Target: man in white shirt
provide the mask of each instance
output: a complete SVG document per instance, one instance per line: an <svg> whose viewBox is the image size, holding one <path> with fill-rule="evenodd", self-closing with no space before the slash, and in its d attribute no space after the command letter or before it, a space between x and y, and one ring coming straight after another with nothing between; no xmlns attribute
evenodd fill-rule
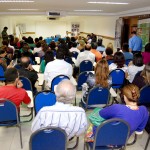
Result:
<svg viewBox="0 0 150 150"><path fill-rule="evenodd" d="M34 132L39 129L43 127L48 127L50 126L54 127L58 127L66 131L68 139L69 139L75 136L78 136L86 131L87 127L87 120L85 112L82 108L75 106L72 105L74 98L75 100L76 92L76 87L72 84L70 80L64 80L60 82L56 88L55 92L57 101L55 105L51 106L44 107L39 111L32 124L32 126L31 131Z"/></svg>
<svg viewBox="0 0 150 150"><path fill-rule="evenodd" d="M80 52L78 48L77 50L77 43L75 42L72 43L72 48L68 51L73 52L75 52L73 51L78 52L79 55Z"/></svg>
<svg viewBox="0 0 150 150"><path fill-rule="evenodd" d="M44 80L48 82L48 87L51 87L51 82L53 79L54 78L59 75L65 75L69 77L70 79L72 76L73 70L71 64L70 64L65 61L64 60L64 53L62 49L58 49L60 50L57 50L56 55L56 60L49 62L46 66L44 74Z"/></svg>
<svg viewBox="0 0 150 150"><path fill-rule="evenodd" d="M91 47L91 46L87 44L85 47L85 50L83 52L79 53L79 54L75 63L75 66L78 67L79 67L80 63L84 60L90 60L93 64L95 61L95 56L91 51L90 53Z"/></svg>

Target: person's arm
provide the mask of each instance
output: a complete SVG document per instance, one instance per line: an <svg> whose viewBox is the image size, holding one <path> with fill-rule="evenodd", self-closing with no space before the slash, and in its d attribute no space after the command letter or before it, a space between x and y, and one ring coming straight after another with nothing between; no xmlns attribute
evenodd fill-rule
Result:
<svg viewBox="0 0 150 150"><path fill-rule="evenodd" d="M129 40L129 52L132 52L133 48L132 40L130 38Z"/></svg>
<svg viewBox="0 0 150 150"><path fill-rule="evenodd" d="M24 89L25 93L23 100L23 103L28 104L32 101L31 100L26 91Z"/></svg>
<svg viewBox="0 0 150 150"><path fill-rule="evenodd" d="M76 60L75 65L77 67L79 67L80 63L80 54L79 54Z"/></svg>
<svg viewBox="0 0 150 150"><path fill-rule="evenodd" d="M116 113L118 113L118 109L119 105L117 104L113 104L115 105L112 105L101 110L99 113L100 116L105 119L110 119L114 117L115 117Z"/></svg>
<svg viewBox="0 0 150 150"><path fill-rule="evenodd" d="M40 65L40 72L43 73L44 73L45 67L45 60L42 60L42 61Z"/></svg>
<svg viewBox="0 0 150 150"><path fill-rule="evenodd" d="M44 73L44 80L47 81L48 81L48 65L46 65Z"/></svg>
<svg viewBox="0 0 150 150"><path fill-rule="evenodd" d="M69 78L71 78L73 73L73 70L72 65L69 64L68 73Z"/></svg>

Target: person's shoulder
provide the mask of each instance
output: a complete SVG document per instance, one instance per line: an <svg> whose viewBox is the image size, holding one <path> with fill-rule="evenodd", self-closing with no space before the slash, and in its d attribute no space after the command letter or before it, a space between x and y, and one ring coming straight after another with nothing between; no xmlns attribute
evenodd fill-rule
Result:
<svg viewBox="0 0 150 150"><path fill-rule="evenodd" d="M71 105L70 110L74 112L78 112L85 113L85 110L83 108L76 106L72 106Z"/></svg>

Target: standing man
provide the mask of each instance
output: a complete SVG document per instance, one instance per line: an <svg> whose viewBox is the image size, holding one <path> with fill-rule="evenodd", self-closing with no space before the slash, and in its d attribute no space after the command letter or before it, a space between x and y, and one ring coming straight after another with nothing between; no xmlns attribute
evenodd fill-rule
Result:
<svg viewBox="0 0 150 150"><path fill-rule="evenodd" d="M2 34L2 37L3 41L8 41L8 34L7 33L8 27L4 27L4 28L1 34Z"/></svg>
<svg viewBox="0 0 150 150"><path fill-rule="evenodd" d="M140 52L141 54L142 46L142 40L138 35L137 37L136 31L132 31L134 32L131 32L132 36L129 40L129 51L133 53L133 54L138 53Z"/></svg>

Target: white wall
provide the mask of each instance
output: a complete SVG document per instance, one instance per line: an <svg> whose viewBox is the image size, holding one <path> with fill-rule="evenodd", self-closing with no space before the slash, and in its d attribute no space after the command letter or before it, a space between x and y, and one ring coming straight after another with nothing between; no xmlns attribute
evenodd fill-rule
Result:
<svg viewBox="0 0 150 150"><path fill-rule="evenodd" d="M18 24L25 24L26 26L26 32L35 32L36 34L31 36L35 37L38 36L48 37L53 35L60 34L63 36L67 35L66 34L66 31L71 31L71 23L80 23L80 31L83 32L93 33L102 35L114 37L115 35L115 24L118 17L116 16L70 16L58 19L53 21L46 18L46 16L0 16L0 31L2 31L3 27L6 26L8 27L8 33L11 34L15 33L15 26ZM104 40L104 41L105 46L108 42L114 42L110 40Z"/></svg>

